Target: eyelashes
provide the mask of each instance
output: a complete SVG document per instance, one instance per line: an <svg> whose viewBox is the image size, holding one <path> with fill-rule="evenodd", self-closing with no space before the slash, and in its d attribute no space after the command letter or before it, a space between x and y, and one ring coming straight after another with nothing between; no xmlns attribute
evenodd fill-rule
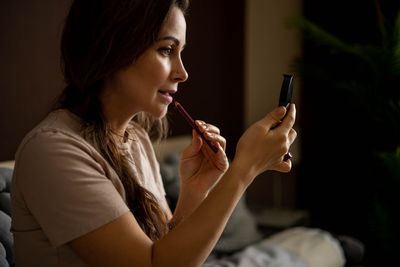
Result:
<svg viewBox="0 0 400 267"><path fill-rule="evenodd" d="M168 57L172 55L177 54L178 55L182 53L186 46L186 44L181 47L178 46L180 45L172 44L165 44L165 46L161 46L161 44L157 50L162 56L167 57Z"/></svg>
<svg viewBox="0 0 400 267"><path fill-rule="evenodd" d="M173 49L170 45L169 47L163 47L158 49L158 50L163 56L167 56L171 55L174 51L174 47Z"/></svg>

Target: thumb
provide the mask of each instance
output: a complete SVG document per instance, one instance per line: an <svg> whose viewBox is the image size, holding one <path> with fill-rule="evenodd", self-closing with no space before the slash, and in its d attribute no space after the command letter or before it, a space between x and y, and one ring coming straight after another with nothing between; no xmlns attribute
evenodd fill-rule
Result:
<svg viewBox="0 0 400 267"><path fill-rule="evenodd" d="M199 134L194 130L193 131L193 135L191 143L183 152L182 155L183 158L186 158L194 156L199 152L202 146L203 141Z"/></svg>
<svg viewBox="0 0 400 267"><path fill-rule="evenodd" d="M281 120L284 116L286 112L286 108L282 106L279 106L266 115L261 121L269 130L272 126L274 126L282 121Z"/></svg>

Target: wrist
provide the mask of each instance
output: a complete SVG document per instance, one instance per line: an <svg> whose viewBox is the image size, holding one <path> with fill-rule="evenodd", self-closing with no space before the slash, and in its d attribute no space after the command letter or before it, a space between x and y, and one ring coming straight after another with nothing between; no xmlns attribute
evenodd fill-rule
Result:
<svg viewBox="0 0 400 267"><path fill-rule="evenodd" d="M194 186L189 184L181 183L179 197L179 199L183 199L186 200L190 199L190 201L195 203L197 202L201 202L207 197L208 191L202 189L200 190Z"/></svg>
<svg viewBox="0 0 400 267"><path fill-rule="evenodd" d="M246 187L249 186L257 175L257 172L252 168L246 167L247 165L234 159L231 164L228 171L232 173L236 174L236 175Z"/></svg>
<svg viewBox="0 0 400 267"><path fill-rule="evenodd" d="M197 209L197 208L207 196L208 195L203 193L203 194L198 192L194 190L190 190L190 187L185 188L185 186L181 186L180 192L177 204L173 214L173 216L170 221L169 226L170 230L181 222L186 218L190 216L193 211Z"/></svg>

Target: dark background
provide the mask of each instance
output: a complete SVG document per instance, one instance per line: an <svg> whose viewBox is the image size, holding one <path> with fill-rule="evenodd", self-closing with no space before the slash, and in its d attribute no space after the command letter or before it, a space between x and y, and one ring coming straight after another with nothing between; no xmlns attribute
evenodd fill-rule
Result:
<svg viewBox="0 0 400 267"><path fill-rule="evenodd" d="M298 179L298 206L308 209L312 215L312 225L326 229L337 234L347 234L357 237L365 243L367 255L366 260L372 266L391 266L399 246L388 241L400 233L393 224L394 231L382 233L379 224L388 214L382 214L380 218L373 213L376 198L385 194L386 204L398 200L398 186L393 188L384 187L385 173L381 171L376 158L371 153L372 148L380 147L384 148L386 140L398 140L400 137L377 127L365 108L361 106L362 92L355 98L347 92L330 87L330 84L317 83L311 75L304 77L303 104L301 127L302 133L302 162ZM306 0L304 4L304 15L310 20L347 43L374 44L379 45L381 40L374 1L357 0L349 1L340 0L330 1ZM343 60L327 58L327 50L316 46L305 40L304 47L304 61L315 62L327 60L333 64L332 68L345 68ZM393 21L400 8L400 1L379 1L387 22ZM391 225L394 218L387 217L386 225ZM400 86L393 86L392 92L398 92Z"/></svg>
<svg viewBox="0 0 400 267"><path fill-rule="evenodd" d="M59 62L60 52L59 46L63 21L70 2L66 0L54 1L50 0L32 1L26 0L22 1L2 0L0 6L0 128L0 161L14 159L14 154L24 135L46 115L56 97L61 91L63 84L63 79L61 75Z"/></svg>
<svg viewBox="0 0 400 267"><path fill-rule="evenodd" d="M0 123L1 127L0 150L0 161L13 159L17 147L24 135L46 115L64 85L59 66L59 43L63 22L70 0L13 1L3 0L0 7ZM224 125L224 134L230 144L228 154L232 155L236 141L243 131L244 105L243 96L244 84L243 80L244 22L244 0L220 1L203 0L201 1L192 1L188 19L187 47L183 54L183 60L189 74L189 80L180 86L180 90L176 97L195 119L201 119L216 125ZM171 135L191 134L191 129L181 116L171 109L170 119Z"/></svg>
<svg viewBox="0 0 400 267"><path fill-rule="evenodd" d="M236 143L243 131L244 119L244 18L245 4L243 0L230 0L222 1L203 0L199 1L192 1L187 19L187 45L183 54L183 60L190 77L180 88L176 98L194 119L200 119L215 125L223 125L223 134L227 141L227 152L229 156L233 156ZM181 116L172 108L169 118L172 135L191 134L191 128Z"/></svg>
<svg viewBox="0 0 400 267"><path fill-rule="evenodd" d="M374 181L379 180L382 174L373 170L376 162L365 156L371 143L380 141L368 131L369 121L351 98L342 92L327 90L324 84L316 84L312 78L305 78L302 93L302 118L300 125L302 136L301 162L297 169L297 185L295 206L311 212L311 225L329 230L333 233L353 235L363 241L367 248L367 260L373 266L384 266L390 260L387 247L381 246L375 235L376 229L371 218L372 197L376 189ZM62 77L59 70L59 41L63 21L69 2L49 0L37 1L15 1L7 0L0 4L0 160L12 160L17 147L25 134L46 115L63 86ZM222 131L228 142L228 156L233 157L235 144L244 129L244 42L245 0L216 1L208 0L192 1L188 19L187 47L183 55L184 64L189 73L189 80L182 85L176 97L193 117L218 125L223 125ZM330 32L349 42L378 42L379 33L373 0L304 0L304 15ZM171 110L170 119L171 135L189 134L191 129L175 110ZM383 12L389 19L395 16L400 7L400 1L381 1ZM305 41L304 46L304 57L310 59L321 56L321 52Z"/></svg>

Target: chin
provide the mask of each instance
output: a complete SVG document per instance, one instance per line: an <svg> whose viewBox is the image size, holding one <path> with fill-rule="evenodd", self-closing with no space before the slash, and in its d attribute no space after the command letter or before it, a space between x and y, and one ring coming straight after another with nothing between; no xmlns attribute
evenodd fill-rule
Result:
<svg viewBox="0 0 400 267"><path fill-rule="evenodd" d="M150 113L154 118L161 119L166 116L168 110L168 106L165 106L167 107L161 110L158 110Z"/></svg>

